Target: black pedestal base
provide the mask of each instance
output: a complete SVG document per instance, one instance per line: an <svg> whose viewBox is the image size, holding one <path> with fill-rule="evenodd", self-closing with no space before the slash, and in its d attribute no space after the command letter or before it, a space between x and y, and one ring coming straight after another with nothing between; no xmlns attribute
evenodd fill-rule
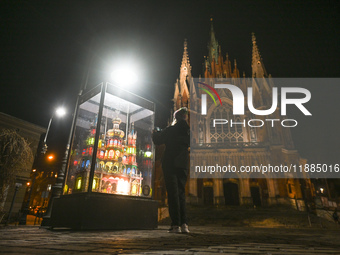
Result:
<svg viewBox="0 0 340 255"><path fill-rule="evenodd" d="M50 223L52 228L61 227L83 230L108 229L116 230L121 229L155 229L158 225L158 202L150 199L99 193L81 193L77 194L74 194L62 196L54 200Z"/></svg>

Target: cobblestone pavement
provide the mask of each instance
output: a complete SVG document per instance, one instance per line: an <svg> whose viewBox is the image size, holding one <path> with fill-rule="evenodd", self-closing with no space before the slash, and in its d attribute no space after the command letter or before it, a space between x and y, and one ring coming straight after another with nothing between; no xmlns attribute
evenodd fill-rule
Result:
<svg viewBox="0 0 340 255"><path fill-rule="evenodd" d="M306 229L268 228L234 228L209 226L199 227L191 227L191 234L168 234L164 225L155 230L121 231L81 231L59 230L51 231L34 226L18 227L14 226L0 229L0 254L7 254L121 254L218 254L333 254L340 254L340 230Z"/></svg>

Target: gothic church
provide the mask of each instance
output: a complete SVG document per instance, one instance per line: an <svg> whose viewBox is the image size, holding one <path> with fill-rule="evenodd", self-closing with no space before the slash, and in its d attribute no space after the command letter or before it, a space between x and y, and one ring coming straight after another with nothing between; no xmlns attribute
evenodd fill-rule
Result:
<svg viewBox="0 0 340 255"><path fill-rule="evenodd" d="M205 165L214 164L217 159L236 166L247 165L271 164L276 165L303 164L307 161L300 157L294 146L289 128L284 128L278 125L273 128L266 126L255 128L241 126L228 127L213 127L211 119L227 119L232 112L232 98L226 90L220 94L224 106L209 104L206 115L201 115L200 110L193 106L200 100L202 91L191 75L192 67L189 60L187 41L184 41L184 50L179 77L175 84L173 101L174 105L172 112L181 107L190 107L190 119L199 126L192 128L191 139L191 161L198 165ZM267 176L260 178L250 175L245 177L236 173L230 178L188 178L187 195L188 203L193 204L216 205L238 205L265 206L277 204L286 204L303 211L306 201L312 198L313 186L308 178L301 179L289 178L274 179ZM245 82L239 82L240 74L236 60L231 64L228 54L224 57L220 46L215 36L212 20L207 57L204 57L203 70L201 81L208 82L212 78L228 78L246 94L247 87L251 86L253 90L253 98L254 106L258 109L267 109L271 107L272 89L271 76L267 74L254 34L252 34L252 56L251 60L252 74L249 84ZM236 116L238 121L251 118L251 112L241 116ZM267 78L264 83L258 83L255 78ZM272 118L283 119L279 114L274 112ZM221 148L216 145L221 142L228 145Z"/></svg>

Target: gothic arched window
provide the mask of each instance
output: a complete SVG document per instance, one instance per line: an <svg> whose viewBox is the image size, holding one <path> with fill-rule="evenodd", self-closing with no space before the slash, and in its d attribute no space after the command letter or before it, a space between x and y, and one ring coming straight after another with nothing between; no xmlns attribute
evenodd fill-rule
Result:
<svg viewBox="0 0 340 255"><path fill-rule="evenodd" d="M232 109L228 106L223 105L215 108L210 117L210 139L211 143L215 143L232 142L232 143L243 142L243 132L242 130L243 124L241 124L242 120L240 116L232 114ZM216 124L214 128L213 123L214 125L213 119L224 119L229 122L225 124ZM233 124L231 127L230 123L231 119L233 123L237 122L240 124Z"/></svg>

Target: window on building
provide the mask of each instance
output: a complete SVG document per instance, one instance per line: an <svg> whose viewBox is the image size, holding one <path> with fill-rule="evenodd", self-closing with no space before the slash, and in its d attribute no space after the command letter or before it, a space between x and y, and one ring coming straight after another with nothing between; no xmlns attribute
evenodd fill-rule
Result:
<svg viewBox="0 0 340 255"><path fill-rule="evenodd" d="M238 122L238 123L242 122L241 116L233 115L232 112L232 108L228 106L223 105L215 108L210 117L210 139L211 143L215 143L232 142L232 143L243 142L243 129L242 131L243 124L236 124L230 125L230 119L233 123ZM228 120L228 123L223 125L220 124L213 126L213 119L224 119Z"/></svg>

